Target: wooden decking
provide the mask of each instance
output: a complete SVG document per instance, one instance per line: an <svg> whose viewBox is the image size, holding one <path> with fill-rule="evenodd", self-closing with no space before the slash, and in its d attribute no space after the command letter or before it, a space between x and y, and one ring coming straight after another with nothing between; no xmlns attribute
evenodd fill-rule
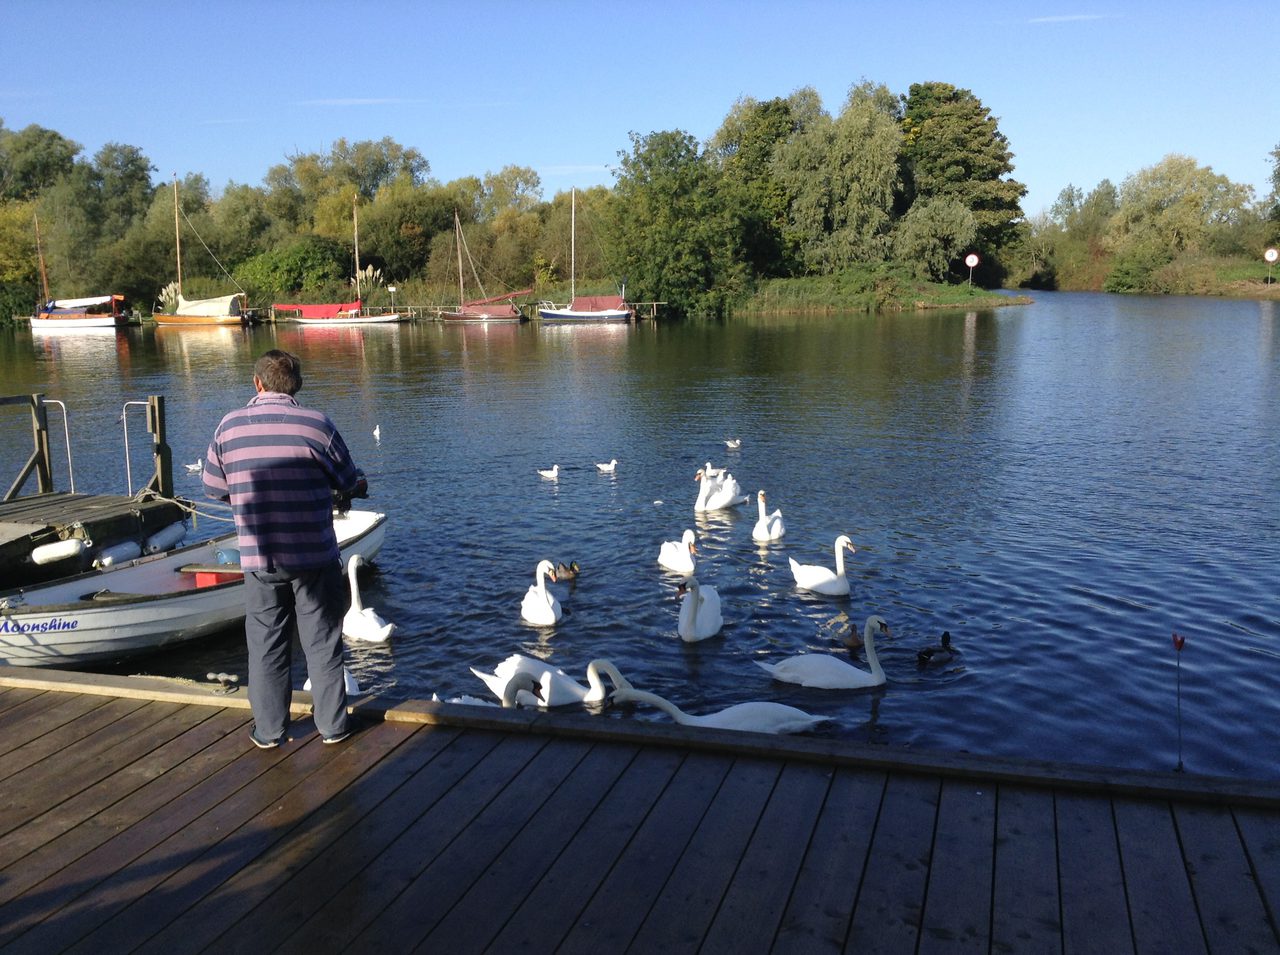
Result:
<svg viewBox="0 0 1280 955"><path fill-rule="evenodd" d="M424 703L368 708L367 725L344 744L323 747L306 719L295 722L292 742L272 752L250 747L244 693L223 697L152 681L0 668L0 950L23 952L448 952L1083 952L1276 952L1280 875L1280 787L1170 775L1149 776L1004 761L905 754L810 739L783 740L586 715L561 716Z"/></svg>

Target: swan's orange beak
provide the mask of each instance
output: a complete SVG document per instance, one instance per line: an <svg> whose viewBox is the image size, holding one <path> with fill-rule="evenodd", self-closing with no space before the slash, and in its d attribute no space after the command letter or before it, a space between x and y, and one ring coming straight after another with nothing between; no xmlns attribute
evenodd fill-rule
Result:
<svg viewBox="0 0 1280 955"><path fill-rule="evenodd" d="M696 543L690 542L689 549L691 553L697 553Z"/></svg>
<svg viewBox="0 0 1280 955"><path fill-rule="evenodd" d="M552 571L547 574L548 578L553 582L557 582L557 577L556 572Z"/></svg>

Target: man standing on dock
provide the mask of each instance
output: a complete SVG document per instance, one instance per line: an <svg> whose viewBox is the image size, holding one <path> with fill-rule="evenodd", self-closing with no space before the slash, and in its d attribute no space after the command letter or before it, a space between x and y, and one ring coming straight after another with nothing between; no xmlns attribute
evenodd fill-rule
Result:
<svg viewBox="0 0 1280 955"><path fill-rule="evenodd" d="M296 625L312 683L315 721L325 744L339 742L349 735L343 667L342 623L346 592L332 517L333 497L344 503L367 494L367 483L331 419L322 412L302 407L293 397L302 386L301 363L296 356L274 348L257 359L252 377L257 394L245 407L228 413L221 421L208 448L203 474L206 495L231 502L245 581L249 696L255 723L250 738L259 748L274 748L284 740L290 722L292 635Z"/></svg>

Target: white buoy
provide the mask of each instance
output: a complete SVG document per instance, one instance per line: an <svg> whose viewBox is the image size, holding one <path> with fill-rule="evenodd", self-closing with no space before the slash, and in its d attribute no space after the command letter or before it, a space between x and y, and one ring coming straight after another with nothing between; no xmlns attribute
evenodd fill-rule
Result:
<svg viewBox="0 0 1280 955"><path fill-rule="evenodd" d="M141 546L135 541L124 541L101 549L93 563L94 568L106 567L140 557L142 553Z"/></svg>
<svg viewBox="0 0 1280 955"><path fill-rule="evenodd" d="M70 538L38 546L31 551L31 559L35 564L44 565L79 555L92 545L92 541L78 538Z"/></svg>
<svg viewBox="0 0 1280 955"><path fill-rule="evenodd" d="M143 548L144 553L151 554L170 549L176 545L185 537L187 530L186 523L180 521L169 525L152 535L144 541Z"/></svg>

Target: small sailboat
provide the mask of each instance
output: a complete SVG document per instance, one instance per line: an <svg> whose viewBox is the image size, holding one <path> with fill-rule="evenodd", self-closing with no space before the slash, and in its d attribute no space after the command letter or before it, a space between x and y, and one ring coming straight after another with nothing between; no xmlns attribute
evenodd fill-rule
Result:
<svg viewBox="0 0 1280 955"><path fill-rule="evenodd" d="M625 284L618 296L576 296L576 188L571 193L571 266L570 271L571 299L568 305L559 306L549 302L539 303L539 315L543 323L579 324L586 323L614 323L630 321L634 313L625 303Z"/></svg>
<svg viewBox="0 0 1280 955"><path fill-rule="evenodd" d="M248 324L250 319L246 311L246 297L243 291L224 296L207 299L186 299L182 293L182 272L179 188L176 176L173 183L176 263L177 271L177 291L174 308L170 311L157 312L152 315L158 325L238 325Z"/></svg>
<svg viewBox="0 0 1280 955"><path fill-rule="evenodd" d="M457 308L440 311L440 317L445 322L520 323L528 319L512 300L517 297L532 294L532 288L489 297L481 282L465 240L458 215L455 208L455 240L457 248L459 304ZM465 297L463 259L464 251L475 282L481 293L481 299L467 301Z"/></svg>

